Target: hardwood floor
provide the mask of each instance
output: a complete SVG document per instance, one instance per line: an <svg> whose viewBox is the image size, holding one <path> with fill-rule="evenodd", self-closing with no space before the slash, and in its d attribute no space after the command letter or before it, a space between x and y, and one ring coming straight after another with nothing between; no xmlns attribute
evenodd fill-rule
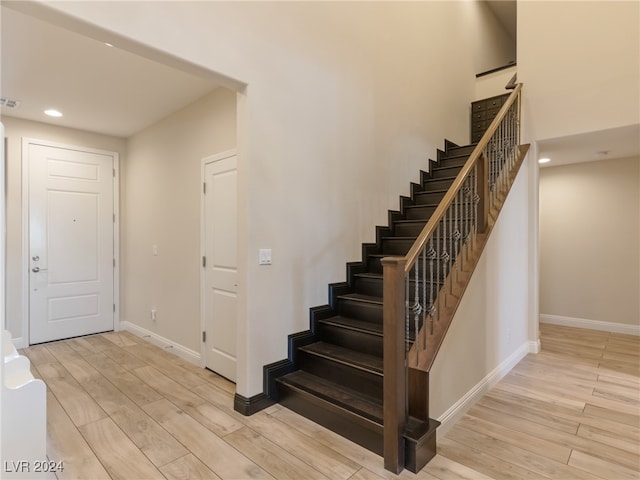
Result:
<svg viewBox="0 0 640 480"><path fill-rule="evenodd" d="M64 470L55 474L59 479L243 479L247 478L368 480L397 477L384 470L382 458L277 404L251 417L244 417L233 410L234 385L209 371L197 367L126 332L115 332L30 347L21 352L30 358L34 375L47 382L48 454L51 461L64 461ZM438 454L417 476L404 470L399 478L436 479L632 479L640 479L640 341L639 337L541 324L542 353L527 356L460 420L438 443Z"/></svg>

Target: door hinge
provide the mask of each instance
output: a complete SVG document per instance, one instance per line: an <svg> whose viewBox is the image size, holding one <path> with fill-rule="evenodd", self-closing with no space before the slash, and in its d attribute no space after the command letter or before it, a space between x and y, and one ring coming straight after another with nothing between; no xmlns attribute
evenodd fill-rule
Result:
<svg viewBox="0 0 640 480"><path fill-rule="evenodd" d="M113 313L117 312L116 311L116 306L114 302L113 307Z"/></svg>
<svg viewBox="0 0 640 480"><path fill-rule="evenodd" d="M206 256L202 256L202 266L203 268L206 267Z"/></svg>
<svg viewBox="0 0 640 480"><path fill-rule="evenodd" d="M206 182L203 182L203 194L206 194Z"/></svg>
<svg viewBox="0 0 640 480"><path fill-rule="evenodd" d="M113 266L115 269L116 265L116 260L117 259L113 258Z"/></svg>
<svg viewBox="0 0 640 480"><path fill-rule="evenodd" d="M202 334L202 342L206 342L206 331L203 331Z"/></svg>
<svg viewBox="0 0 640 480"><path fill-rule="evenodd" d="M117 169L113 168L113 176L115 179L116 175L116 170Z"/></svg>
<svg viewBox="0 0 640 480"><path fill-rule="evenodd" d="M114 212L113 217L113 221L115 224L116 220L116 216Z"/></svg>

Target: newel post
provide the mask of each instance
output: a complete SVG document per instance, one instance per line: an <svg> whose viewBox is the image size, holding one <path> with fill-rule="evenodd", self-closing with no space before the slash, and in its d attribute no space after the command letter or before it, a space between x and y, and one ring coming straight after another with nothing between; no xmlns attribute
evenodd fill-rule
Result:
<svg viewBox="0 0 640 480"><path fill-rule="evenodd" d="M405 458L403 434L406 422L406 388L404 322L405 312L404 271L406 260L402 257L389 257L382 259L383 271L383 371L384 375L383 412L384 434L383 444L384 464L385 469L395 473L399 473L404 469Z"/></svg>
<svg viewBox="0 0 640 480"><path fill-rule="evenodd" d="M477 161L477 173L476 177L477 185L477 192L479 197L479 201L477 207L478 211L477 212L478 217L477 221L478 227L478 233L484 233L486 230L488 225L489 205L489 181L488 177L489 171L488 157L482 153Z"/></svg>

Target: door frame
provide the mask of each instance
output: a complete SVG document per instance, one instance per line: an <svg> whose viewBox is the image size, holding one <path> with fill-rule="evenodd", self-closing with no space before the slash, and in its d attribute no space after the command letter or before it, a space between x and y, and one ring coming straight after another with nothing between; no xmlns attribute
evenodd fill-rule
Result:
<svg viewBox="0 0 640 480"><path fill-rule="evenodd" d="M205 208L205 195L203 190L203 186L206 178L205 168L207 164L227 158L238 155L237 149L232 149L208 156L201 159L200 197L200 256L201 260L205 256L206 248ZM201 263L200 272L200 327L201 335L206 329L206 270ZM200 336L200 355L201 359L200 364L201 368L206 368L206 344L202 340L202 336Z"/></svg>
<svg viewBox="0 0 640 480"><path fill-rule="evenodd" d="M113 156L113 211L115 216L113 233L114 257L115 261L113 281L113 300L115 305L114 318L114 331L120 330L120 324L119 309L120 305L119 290L119 254L120 250L119 239L119 223L120 219L119 204L119 156L117 152L38 139L23 136L22 141L22 253L22 337L15 340L16 348L25 348L29 346L30 330L30 308L29 304L30 278L29 271L30 267L29 254L29 201L30 195L29 186L30 170L29 145L36 145Z"/></svg>

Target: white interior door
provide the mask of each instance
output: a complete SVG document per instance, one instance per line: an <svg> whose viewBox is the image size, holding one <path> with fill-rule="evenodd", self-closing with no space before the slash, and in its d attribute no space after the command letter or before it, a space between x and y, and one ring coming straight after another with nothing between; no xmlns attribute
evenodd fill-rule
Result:
<svg viewBox="0 0 640 480"><path fill-rule="evenodd" d="M203 206L205 271L204 280L204 322L206 335L205 346L205 366L234 382L236 378L237 259L237 159L236 155L226 156L222 155L205 159L204 170L205 189Z"/></svg>
<svg viewBox="0 0 640 480"><path fill-rule="evenodd" d="M30 344L113 330L114 320L114 155L28 143L29 181L29 338Z"/></svg>

